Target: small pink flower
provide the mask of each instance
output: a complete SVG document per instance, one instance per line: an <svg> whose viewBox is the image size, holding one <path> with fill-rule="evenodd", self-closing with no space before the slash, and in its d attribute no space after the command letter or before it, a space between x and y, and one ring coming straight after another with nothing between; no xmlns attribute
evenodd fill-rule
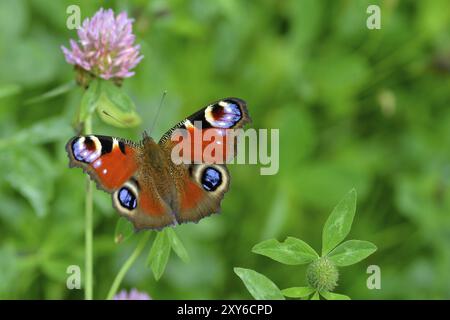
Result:
<svg viewBox="0 0 450 320"><path fill-rule="evenodd" d="M148 294L143 292L139 292L137 289L133 288L128 294L126 290L123 290L119 292L119 293L115 295L113 299L116 300L151 300L151 298Z"/></svg>
<svg viewBox="0 0 450 320"><path fill-rule="evenodd" d="M130 71L141 61L143 57L139 52L140 46L134 44L135 36L132 32L132 27L133 19L129 19L126 12L122 12L115 17L114 13L111 9L105 10L102 7L91 19L87 18L83 21L82 25L78 30L79 41L70 40L71 51L63 46L61 48L68 63L75 65L104 79L119 78L125 78L133 76L134 72Z"/></svg>

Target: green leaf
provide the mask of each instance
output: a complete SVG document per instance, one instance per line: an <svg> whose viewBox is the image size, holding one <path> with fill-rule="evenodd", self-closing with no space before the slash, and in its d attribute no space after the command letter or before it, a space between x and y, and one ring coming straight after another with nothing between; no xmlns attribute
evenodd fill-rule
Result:
<svg viewBox="0 0 450 320"><path fill-rule="evenodd" d="M279 288L267 277L255 271L250 269L241 268L235 267L234 271L241 279L249 292L256 300L283 300L285 299Z"/></svg>
<svg viewBox="0 0 450 320"><path fill-rule="evenodd" d="M0 87L0 99L20 93L21 89L22 88L18 85L14 84L7 84L9 85L4 85Z"/></svg>
<svg viewBox="0 0 450 320"><path fill-rule="evenodd" d="M18 253L12 244L7 243L3 243L0 249L0 270L2 271L0 274L0 296L3 300L13 286L17 286L17 283L22 280L24 275L21 272L21 267Z"/></svg>
<svg viewBox="0 0 450 320"><path fill-rule="evenodd" d="M185 263L189 263L190 259L188 254L183 244L177 235L175 231L171 228L167 228L167 234L169 238L171 245L172 248L180 259Z"/></svg>
<svg viewBox="0 0 450 320"><path fill-rule="evenodd" d="M37 122L30 127L22 130L9 137L0 140L0 149L10 146L17 145L21 145L25 143L28 145L47 143L60 140L72 135L73 134L71 126L67 122L67 120L61 117L54 118L49 118L45 120Z"/></svg>
<svg viewBox="0 0 450 320"><path fill-rule="evenodd" d="M341 242L343 241L348 234L351 228L356 209L356 190L352 189L338 204L334 209L327 220L325 224L323 229L322 240L322 255L326 255Z"/></svg>
<svg viewBox="0 0 450 320"><path fill-rule="evenodd" d="M326 291L321 291L320 293L325 299L330 300L351 300L351 298L349 296L341 294L334 293Z"/></svg>
<svg viewBox="0 0 450 320"><path fill-rule="evenodd" d="M42 271L48 278L58 282L60 282L64 283L66 280L68 275L67 275L66 271L68 266L67 262L63 259L56 259L53 257L49 257L45 259L42 259L41 265L40 266Z"/></svg>
<svg viewBox="0 0 450 320"><path fill-rule="evenodd" d="M21 0L22 1L0 1L0 27L3 31L0 36L0 40L5 41L4 44L11 45L11 40L20 36L26 29L26 27L31 16L28 11L27 4L25 1Z"/></svg>
<svg viewBox="0 0 450 320"><path fill-rule="evenodd" d="M4 171L4 180L8 182L10 186L19 192L22 196L28 200L31 206L38 216L43 216L47 214L50 201L53 195L54 189L54 180L58 170L52 164L52 160L48 153L38 147L30 145L26 145L16 149L12 149L8 152L0 153L0 162Z"/></svg>
<svg viewBox="0 0 450 320"><path fill-rule="evenodd" d="M282 290L282 294L287 297L294 298L301 298L306 297L313 293L315 290L314 288L308 287L290 287L292 288L287 288Z"/></svg>
<svg viewBox="0 0 450 320"><path fill-rule="evenodd" d="M313 296L312 296L310 300L320 300L319 293L316 291Z"/></svg>
<svg viewBox="0 0 450 320"><path fill-rule="evenodd" d="M137 113L135 112L136 108L134 103L124 90L118 87L109 81L100 81L100 93L96 108L99 116L104 122L114 126L123 128L130 127L134 127L140 124L141 120Z"/></svg>
<svg viewBox="0 0 450 320"><path fill-rule="evenodd" d="M37 30L40 28L35 28L32 33L25 37L21 36L10 40L8 46L4 47L5 42L2 41L2 35L0 35L0 44L1 48L0 53L0 83L15 83L24 87L33 87L48 83L54 80L60 72L59 68L60 64L58 62L61 57L59 50L55 50L58 41L48 33L43 30ZM6 11L11 13L16 11Z"/></svg>
<svg viewBox="0 0 450 320"><path fill-rule="evenodd" d="M76 83L75 81L71 81L69 82L61 85L43 94L30 99L24 102L24 104L32 104L45 101L63 94L71 90L76 87Z"/></svg>
<svg viewBox="0 0 450 320"><path fill-rule="evenodd" d="M165 270L170 254L171 248L171 244L168 236L167 235L167 228L162 231L158 232L156 237L154 241L147 260L147 265L151 268L155 278L158 282Z"/></svg>
<svg viewBox="0 0 450 320"><path fill-rule="evenodd" d="M134 233L134 229L132 225L126 218L122 217L120 217L117 222L115 230L114 240L116 244L118 244L126 240L131 237Z"/></svg>
<svg viewBox="0 0 450 320"><path fill-rule="evenodd" d="M291 237L288 237L282 244L275 239L270 239L262 242L256 245L252 248L252 252L266 256L276 261L289 265L296 265L305 264L311 262L319 257L317 253L305 242L299 239Z"/></svg>
<svg viewBox="0 0 450 320"><path fill-rule="evenodd" d="M348 266L356 263L364 259L370 255L378 249L373 243L367 241L355 240L350 240L341 244L332 251L330 252L328 256L331 261L335 263L336 266Z"/></svg>

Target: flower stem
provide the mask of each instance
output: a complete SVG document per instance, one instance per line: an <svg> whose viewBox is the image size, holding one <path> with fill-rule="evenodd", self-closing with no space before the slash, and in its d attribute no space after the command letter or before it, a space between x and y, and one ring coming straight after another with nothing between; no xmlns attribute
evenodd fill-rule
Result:
<svg viewBox="0 0 450 320"><path fill-rule="evenodd" d="M87 177L86 193L85 204L85 300L93 300L93 184L89 177ZM84 133L87 134L92 133L92 124L90 116L85 120L84 129Z"/></svg>
<svg viewBox="0 0 450 320"><path fill-rule="evenodd" d="M149 239L151 233L146 231L141 238L138 244L133 252L123 265L117 274L109 291L106 299L111 300L116 293L124 277L128 271L142 252Z"/></svg>

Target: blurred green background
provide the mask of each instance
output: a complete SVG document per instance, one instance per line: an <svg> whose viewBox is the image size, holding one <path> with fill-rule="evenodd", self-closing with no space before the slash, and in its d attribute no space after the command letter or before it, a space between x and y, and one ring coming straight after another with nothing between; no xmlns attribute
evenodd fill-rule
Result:
<svg viewBox="0 0 450 320"><path fill-rule="evenodd" d="M76 38L76 31L66 29L66 7L71 4L80 4L82 19L90 16L101 7L125 10L136 19L134 29L145 58L136 69L136 76L125 81L124 88L133 99L143 120L142 127L130 130L112 128L95 119L93 132L139 140L142 130L151 127L163 90L169 91L153 134L156 139L173 125L209 102L228 96L237 96L247 100L254 128L276 128L280 130L280 170L276 176L260 176L258 165L231 165L231 187L222 204L222 214L209 217L199 223L179 226L177 230L192 259L187 265L173 254L161 280L156 282L145 262L149 246L124 279L122 288L137 288L148 293L155 299L213 299L252 298L233 271L233 267L251 268L268 276L281 288L305 285L305 266L286 266L250 252L252 245L271 236L283 241L286 236L299 237L320 250L322 226L334 206L353 186L358 191L358 207L350 238L372 241L379 247L377 252L359 264L341 269L338 291L357 299L450 298L450 10L448 0L416 1L318 1L314 0L278 1L197 0L193 1L103 1L1 0L0 8L0 298L25 299L83 299L83 290L68 290L65 285L67 265L84 265L84 206L85 176L80 169L69 169L64 145L73 134L71 122L82 95L81 88L38 103L29 100L75 78L73 68L65 62L59 45L68 45L69 38ZM106 193L95 190L94 298L104 298L115 275L138 242L135 236L119 245L114 243L114 229L118 218ZM382 290L368 290L366 269L369 264L380 265ZM368 4L380 4L382 30L367 30Z"/></svg>

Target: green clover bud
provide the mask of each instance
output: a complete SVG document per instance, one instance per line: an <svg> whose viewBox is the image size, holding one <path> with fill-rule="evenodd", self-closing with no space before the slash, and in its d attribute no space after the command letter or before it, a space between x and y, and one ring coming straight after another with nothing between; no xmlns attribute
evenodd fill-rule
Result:
<svg viewBox="0 0 450 320"><path fill-rule="evenodd" d="M338 270L334 263L326 257L323 257L316 260L309 265L306 272L307 276L307 281L309 285L319 291L332 291L336 287L339 276Z"/></svg>

